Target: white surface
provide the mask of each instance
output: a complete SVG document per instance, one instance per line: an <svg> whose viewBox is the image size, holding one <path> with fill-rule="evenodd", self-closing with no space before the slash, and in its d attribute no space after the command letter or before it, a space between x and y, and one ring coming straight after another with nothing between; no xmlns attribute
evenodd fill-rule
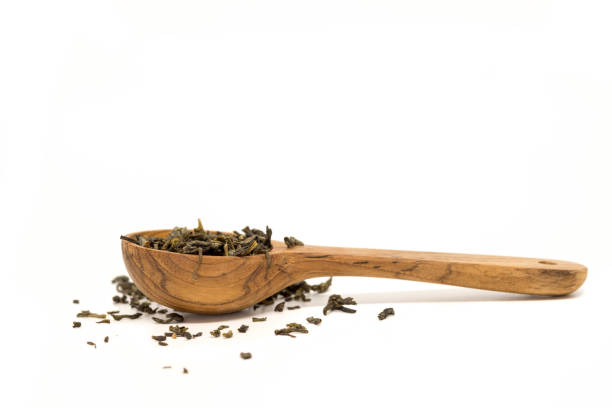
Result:
<svg viewBox="0 0 612 408"><path fill-rule="evenodd" d="M0 6L0 268L3 282L2 393L3 406L111 407L120 406L327 406L413 406L418 407L611 406L612 330L609 323L611 201L612 69L610 6L606 1L443 1L173 2L123 1L2 2ZM70 328L77 310L112 311L110 278L123 273L118 234L150 228L193 225L199 215L210 229L273 226L276 238L290 233L311 244L517 255L573 260L589 266L589 278L580 293L568 299L529 300L516 296L399 281L350 278L336 279L331 290L359 301L356 315L334 313L299 338L275 337L272 330L321 312L324 295L301 310L265 313L269 319L230 339L175 340L161 349L149 337L164 330L146 319L98 325L87 319L81 329ZM192 332L207 331L228 321L233 330L251 316L245 312L223 317L187 317ZM379 323L375 315L386 306L394 306L397 315ZM239 359L241 350L254 353L250 362ZM73 240L85 227L94 234Z"/></svg>

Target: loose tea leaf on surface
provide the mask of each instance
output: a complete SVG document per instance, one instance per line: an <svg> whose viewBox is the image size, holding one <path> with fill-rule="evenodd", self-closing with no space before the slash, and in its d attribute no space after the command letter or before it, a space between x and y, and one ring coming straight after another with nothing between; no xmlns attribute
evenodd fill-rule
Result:
<svg viewBox="0 0 612 408"><path fill-rule="evenodd" d="M294 305L296 306L290 306L286 308L289 310L293 310L298 309L301 307L298 305Z"/></svg>
<svg viewBox="0 0 612 408"><path fill-rule="evenodd" d="M291 333L295 332L304 333L308 333L308 331L303 325L296 323L288 323L286 328L280 329L275 330L275 335L286 335L292 337L296 337L291 334Z"/></svg>
<svg viewBox="0 0 612 408"><path fill-rule="evenodd" d="M125 318L130 319L136 319L143 315L141 314L143 313L136 312L138 313L130 314L120 314L122 315L112 313L111 316L112 316L114 320L119 321Z"/></svg>
<svg viewBox="0 0 612 408"><path fill-rule="evenodd" d="M95 348L97 348L96 344L94 342L88 341L87 340L87 344L93 346Z"/></svg>
<svg viewBox="0 0 612 408"><path fill-rule="evenodd" d="M247 360L245 359L250 359L252 356L253 355L249 352L241 352L240 355L241 358Z"/></svg>
<svg viewBox="0 0 612 408"><path fill-rule="evenodd" d="M342 311L348 313L354 313L357 311L346 307L343 305L357 305L356 301L351 297L342 298L339 294L334 294L329 297L327 305L323 308L323 314L326 315L330 311L337 310Z"/></svg>
<svg viewBox="0 0 612 408"><path fill-rule="evenodd" d="M238 329L237 328L238 332L242 333L246 333L249 327L249 326L242 324L244 325L241 325Z"/></svg>
<svg viewBox="0 0 612 408"><path fill-rule="evenodd" d="M280 302L275 306L274 311L278 312L282 312L284 310L285 302Z"/></svg>
<svg viewBox="0 0 612 408"><path fill-rule="evenodd" d="M163 341L160 341L159 340L158 345L162 346L166 346L168 345L167 343Z"/></svg>
<svg viewBox="0 0 612 408"><path fill-rule="evenodd" d="M82 327L81 326L81 322L75 321L73 322L73 326L71 327L76 328Z"/></svg>
<svg viewBox="0 0 612 408"><path fill-rule="evenodd" d="M223 337L228 338L230 338L234 335L233 334L232 330L230 330L224 333L222 333Z"/></svg>
<svg viewBox="0 0 612 408"><path fill-rule="evenodd" d="M152 339L156 341L163 341L167 338L166 337L165 335L160 335L162 336L152 336Z"/></svg>
<svg viewBox="0 0 612 408"><path fill-rule="evenodd" d="M183 368L183 374L188 374L188 370L185 368Z"/></svg>
<svg viewBox="0 0 612 408"><path fill-rule="evenodd" d="M393 308L385 308L383 311L378 314L378 318L379 320L383 320L387 318L388 316L393 315L395 314Z"/></svg>
<svg viewBox="0 0 612 408"><path fill-rule="evenodd" d="M172 322L180 323L184 321L184 317L181 315L177 313L170 313L166 314L166 319L161 319L156 317L152 317L152 319L158 323L163 324L174 323Z"/></svg>
<svg viewBox="0 0 612 408"><path fill-rule="evenodd" d="M108 319L104 319L99 321L95 322L98 324L110 324L110 320Z"/></svg>
<svg viewBox="0 0 612 408"><path fill-rule="evenodd" d="M267 317L260 317L262 318L256 317L252 317L252 321L255 322L262 322L267 320Z"/></svg>
<svg viewBox="0 0 612 408"><path fill-rule="evenodd" d="M104 341L106 343L110 342L109 341L109 336L105 336Z"/></svg>
<svg viewBox="0 0 612 408"><path fill-rule="evenodd" d="M93 313L88 310L85 310L80 312L75 316L81 318L85 317L89 317L102 319L106 318L106 314L99 314Z"/></svg>
<svg viewBox="0 0 612 408"><path fill-rule="evenodd" d="M318 325L320 324L322 320L319 318L312 317L308 317L307 319L306 317L307 322L312 323L310 324Z"/></svg>
<svg viewBox="0 0 612 408"><path fill-rule="evenodd" d="M75 299L71 302L74 304L79 304L80 303L78 299Z"/></svg>
<svg viewBox="0 0 612 408"><path fill-rule="evenodd" d="M229 328L229 326L225 325L220 325L218 328L212 331L210 331L210 334L214 337L219 337L221 333L221 330L223 330L227 328Z"/></svg>

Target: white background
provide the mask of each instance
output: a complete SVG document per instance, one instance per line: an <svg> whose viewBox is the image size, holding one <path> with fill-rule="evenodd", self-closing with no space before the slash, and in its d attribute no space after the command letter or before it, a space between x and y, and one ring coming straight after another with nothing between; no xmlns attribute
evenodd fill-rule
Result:
<svg viewBox="0 0 612 408"><path fill-rule="evenodd" d="M511 407L611 406L612 344L610 287L612 87L611 8L607 1L431 1L74 1L7 1L0 3L0 268L2 275L2 399L12 406L104 407L113 406L320 406ZM332 313L308 334L294 339L273 336L273 329L321 312L326 296L316 297L306 308L280 313L261 311L269 319L230 339L176 340L163 349L149 338L165 330L147 319L99 325L88 319L79 330L70 327L80 309L112 311L110 279L124 272L118 236L132 231L194 224L199 216L210 230L271 225L277 238L291 233L310 244L528 256L572 260L590 267L584 288L569 298L538 300L521 296L400 281L353 278L336 278L330 292L357 298L357 314ZM191 332L208 331L225 322L236 328L254 314L247 311L227 316L186 316ZM391 305L397 315L380 323L375 314ZM240 351L253 352L252 361L240 360Z"/></svg>

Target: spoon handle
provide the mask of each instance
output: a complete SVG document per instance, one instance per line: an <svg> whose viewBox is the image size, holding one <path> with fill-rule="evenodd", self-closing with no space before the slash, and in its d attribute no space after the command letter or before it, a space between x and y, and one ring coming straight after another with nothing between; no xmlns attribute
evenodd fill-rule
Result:
<svg viewBox="0 0 612 408"><path fill-rule="evenodd" d="M343 248L336 247L304 246L285 250L277 256L284 257L283 262L289 272L306 278L325 276L356 276L393 278L515 293L541 295L565 295L573 292L579 288L587 277L587 267L576 263L556 260L499 256L406 251Z"/></svg>

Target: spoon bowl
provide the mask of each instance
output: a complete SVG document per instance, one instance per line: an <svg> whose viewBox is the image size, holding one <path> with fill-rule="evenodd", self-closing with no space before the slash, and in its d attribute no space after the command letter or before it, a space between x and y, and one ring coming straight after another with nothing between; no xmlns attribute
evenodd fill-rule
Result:
<svg viewBox="0 0 612 408"><path fill-rule="evenodd" d="M121 240L122 254L128 273L139 289L151 300L176 310L204 314L220 314L233 312L248 308L290 285L309 278L335 276L363 276L402 279L508 292L539 295L557 296L571 293L580 287L586 278L587 268L577 263L547 259L405 251L313 246L308 245L289 248L282 242L272 241L274 249L266 256L262 254L241 257L231 256L200 256L147 248L126 240ZM137 236L166 237L171 230L154 230L128 234L129 239Z"/></svg>

